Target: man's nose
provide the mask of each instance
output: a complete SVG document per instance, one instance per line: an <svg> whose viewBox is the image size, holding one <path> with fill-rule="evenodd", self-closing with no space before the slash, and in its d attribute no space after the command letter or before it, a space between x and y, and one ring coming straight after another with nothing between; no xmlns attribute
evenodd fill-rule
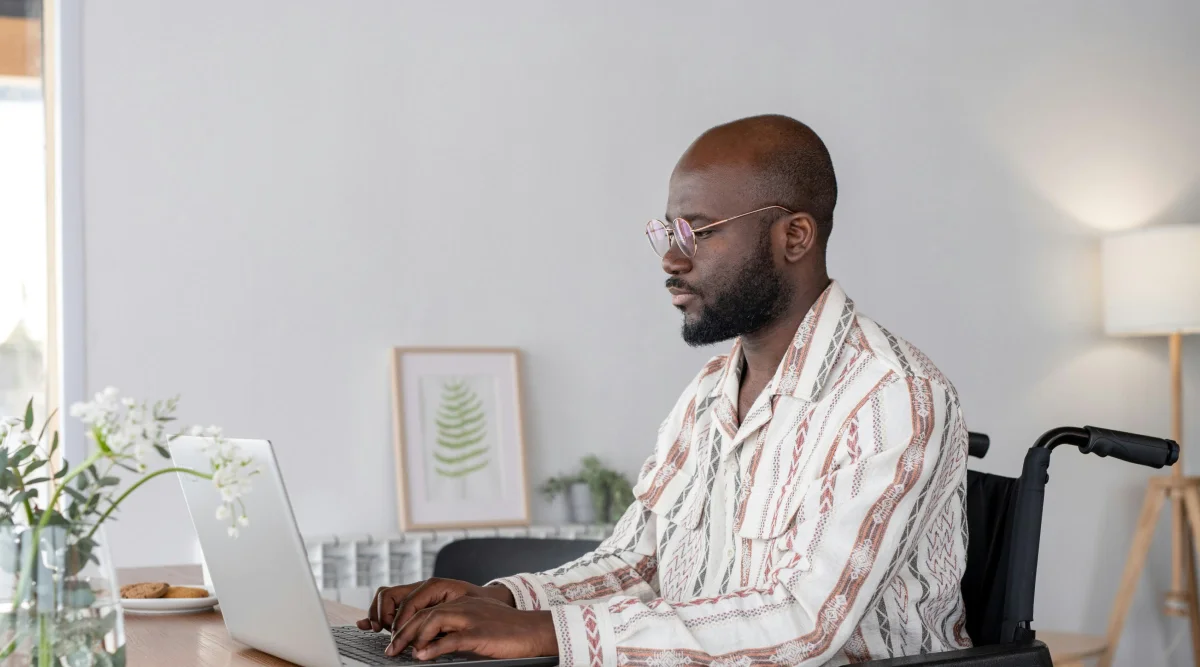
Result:
<svg viewBox="0 0 1200 667"><path fill-rule="evenodd" d="M671 275L677 275L684 274L690 271L692 267L691 259L684 254L679 248L677 244L673 242L668 250L662 257L662 267L665 272Z"/></svg>

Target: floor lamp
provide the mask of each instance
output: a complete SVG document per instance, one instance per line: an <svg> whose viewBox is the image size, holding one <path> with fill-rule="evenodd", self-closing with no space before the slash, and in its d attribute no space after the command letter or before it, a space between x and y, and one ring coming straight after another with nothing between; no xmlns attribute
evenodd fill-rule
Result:
<svg viewBox="0 0 1200 667"><path fill-rule="evenodd" d="M1106 331L1113 335L1151 335L1168 337L1171 374L1171 438L1181 445L1180 459L1168 475L1151 478L1112 611L1107 633L1107 648L1100 661L1100 667L1110 667L1136 585L1144 566L1161 509L1169 501L1172 520L1172 587L1166 598L1165 614L1189 617L1195 664L1200 667L1200 600L1197 596L1195 549L1200 540L1200 477L1183 475L1185 446L1182 440L1182 335L1200 332L1200 225L1150 227L1106 238L1102 244L1103 283Z"/></svg>

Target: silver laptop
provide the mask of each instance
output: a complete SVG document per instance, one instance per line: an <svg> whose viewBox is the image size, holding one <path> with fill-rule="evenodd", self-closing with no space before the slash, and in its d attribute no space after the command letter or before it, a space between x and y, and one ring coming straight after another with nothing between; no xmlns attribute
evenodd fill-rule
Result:
<svg viewBox="0 0 1200 667"><path fill-rule="evenodd" d="M354 626L330 627L270 442L263 440L233 440L256 462L261 472L253 478L253 492L243 499L251 522L235 540L227 535L229 522L215 519L220 497L210 481L180 474L181 484L230 636L243 644L306 667L338 667L344 665L410 665L448 663L494 667L540 667L558 664L557 658L534 658L510 660L489 659L469 654L452 654L426 663L413 659L410 649L392 659L382 653L389 641L389 633L363 631ZM209 459L203 450L208 439L190 436L177 438L170 447L174 465L207 471Z"/></svg>

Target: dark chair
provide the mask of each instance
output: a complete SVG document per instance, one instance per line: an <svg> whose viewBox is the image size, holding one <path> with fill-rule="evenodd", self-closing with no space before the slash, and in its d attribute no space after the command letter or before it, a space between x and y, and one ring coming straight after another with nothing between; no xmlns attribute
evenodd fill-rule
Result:
<svg viewBox="0 0 1200 667"><path fill-rule="evenodd" d="M1178 446L1174 441L1092 427L1062 427L1046 432L1027 453L1020 479L969 470L967 478L967 510L968 538L967 565L961 585L966 613L966 629L975 646L971 649L879 660L860 664L876 667L902 667L956 665L976 667L1052 667L1047 647L1037 640L1031 625L1044 494L1051 451L1059 445L1074 445L1081 451L1157 468L1173 465L1178 457ZM981 458L988 452L989 437L973 432L969 436L969 455Z"/></svg>
<svg viewBox="0 0 1200 667"><path fill-rule="evenodd" d="M478 585L483 585L497 578L524 572L539 572L553 569L578 558L595 549L601 542L594 540L557 539L495 537L491 538L470 538L452 542L443 547L435 557L432 577L456 579Z"/></svg>

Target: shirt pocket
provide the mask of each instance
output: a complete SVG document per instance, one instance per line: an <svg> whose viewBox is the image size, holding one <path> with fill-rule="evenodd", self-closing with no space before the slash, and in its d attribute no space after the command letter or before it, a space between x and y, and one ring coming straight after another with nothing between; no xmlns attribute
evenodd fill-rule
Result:
<svg viewBox="0 0 1200 667"><path fill-rule="evenodd" d="M701 487L694 458L690 456L681 460L677 457L656 463L649 473L643 476L633 488L634 494L643 505L657 516L688 530L696 530L699 526L702 512L704 491Z"/></svg>
<svg viewBox="0 0 1200 667"><path fill-rule="evenodd" d="M743 538L761 540L774 540L785 534L793 525L806 496L813 487L810 470L799 462L793 468L791 452L782 458L779 475L773 479L765 474L753 482L744 500L745 506L744 516L737 528L737 534Z"/></svg>

